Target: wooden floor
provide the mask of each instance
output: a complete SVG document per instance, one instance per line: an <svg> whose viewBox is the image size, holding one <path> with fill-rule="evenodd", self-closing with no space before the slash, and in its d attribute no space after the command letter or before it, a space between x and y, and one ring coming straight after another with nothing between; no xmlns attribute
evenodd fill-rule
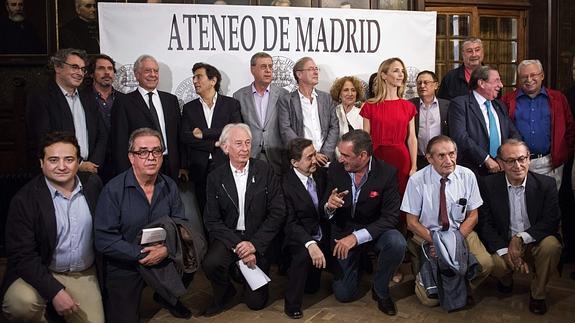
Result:
<svg viewBox="0 0 575 323"><path fill-rule="evenodd" d="M367 275L362 278L362 290L366 293L361 299L352 303L343 304L336 301L330 291L331 274L322 275L322 289L314 295L306 295L304 301L304 316L299 322L376 322L387 321L410 322L519 322L523 323L536 322L550 322L555 323L575 321L575 280L571 280L570 273L575 270L575 265L565 265L562 277L556 277L549 283L547 301L549 311L543 316L532 315L528 309L529 287L529 275L516 275L514 292L509 296L503 296L496 291L496 281L490 278L479 288L475 295L476 305L470 309L448 314L439 307L430 308L420 304L413 292L413 277L409 276L400 284L392 284L391 290L399 312L397 316L391 317L382 313L377 309L377 305L371 298L370 287L371 276ZM235 298L236 305L217 316L210 318L193 316L188 322L294 322L283 313L283 293L286 277L278 274L272 270L271 297L269 305L261 311L252 311L240 302L240 292ZM203 274L199 273L190 287L189 292L183 299L183 303L195 313L208 306L211 300L211 289ZM150 291L146 289L143 307L142 322L184 322L175 318L152 301ZM404 270L409 271L405 264Z"/></svg>

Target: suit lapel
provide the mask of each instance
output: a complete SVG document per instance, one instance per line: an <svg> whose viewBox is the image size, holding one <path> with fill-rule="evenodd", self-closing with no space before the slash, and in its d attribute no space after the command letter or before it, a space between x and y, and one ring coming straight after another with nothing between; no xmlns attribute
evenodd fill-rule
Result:
<svg viewBox="0 0 575 323"><path fill-rule="evenodd" d="M295 112L296 118L296 127L295 131L298 136L303 136L303 115L302 108L299 95L299 90L294 90L296 91L292 92L291 98Z"/></svg>
<svg viewBox="0 0 575 323"><path fill-rule="evenodd" d="M131 97L134 102L133 108L138 110L145 115L146 118L150 125L154 124L151 113L147 104L142 96L138 90L136 88L136 90L130 93Z"/></svg>
<svg viewBox="0 0 575 323"><path fill-rule="evenodd" d="M499 176L497 185L494 186L494 195L491 197L495 203L490 204L492 214L500 214L502 218L505 228L510 228L510 217L511 217L509 201L509 194L505 177L503 173L491 176ZM498 212L492 207L497 205Z"/></svg>
<svg viewBox="0 0 575 323"><path fill-rule="evenodd" d="M37 188L38 192L37 196L38 200L38 203L41 208L41 217L44 222L46 228L48 232L49 239L48 240L50 250L56 249L55 248L57 237L57 229L55 211L52 197L45 181L44 176L38 176Z"/></svg>
<svg viewBox="0 0 575 323"><path fill-rule="evenodd" d="M57 103L57 104L61 118L62 119L58 121L62 123L61 124L62 130L66 131L70 131L75 133L73 118L70 107L66 98L59 87L56 82L51 82L51 90L50 90L52 97L52 101Z"/></svg>
<svg viewBox="0 0 575 323"><path fill-rule="evenodd" d="M224 191L232 201L236 207L239 216L239 209L238 193L237 189L231 169L228 163L226 168L225 166L225 174L222 178L222 182L221 184Z"/></svg>
<svg viewBox="0 0 575 323"><path fill-rule="evenodd" d="M260 119L259 113L255 104L255 100L253 94L251 86L249 86L243 94L244 96L243 102L247 103L247 109L251 119L256 120L257 125L261 128L265 127ZM270 101L271 99L271 92L270 94ZM269 109L268 109L267 113L269 113ZM266 117L267 119L267 115L266 113ZM269 107L269 103L268 106Z"/></svg>
<svg viewBox="0 0 575 323"><path fill-rule="evenodd" d="M287 178L290 185L294 190L299 197L302 202L306 203L309 208L314 209L318 211L315 207L307 189L303 186L301 181L295 173L293 169L288 172ZM318 184L316 180L316 194L318 191ZM321 201L321 197L318 195L318 201Z"/></svg>
<svg viewBox="0 0 575 323"><path fill-rule="evenodd" d="M483 114L478 103L473 94L469 94L470 108L472 112L479 121L486 136L489 137L488 132Z"/></svg>
<svg viewBox="0 0 575 323"><path fill-rule="evenodd" d="M532 226L536 223L536 215L540 198L537 197L538 187L537 182L532 174L528 174L527 177L525 192L526 210L528 215L529 221Z"/></svg>
<svg viewBox="0 0 575 323"><path fill-rule="evenodd" d="M327 108L327 102L324 102L326 98L316 91L317 95L316 100L317 100L318 114L320 122L320 130L322 133L322 138L323 136L323 130L329 128L327 112L328 114L329 112Z"/></svg>
<svg viewBox="0 0 575 323"><path fill-rule="evenodd" d="M265 121L262 128L266 128L270 119L272 119L272 117L275 117L276 111L275 106L276 108L276 103L279 97L278 91L271 85L270 84L270 88L268 104L266 108L266 114Z"/></svg>
<svg viewBox="0 0 575 323"><path fill-rule="evenodd" d="M505 118L507 118L507 117L503 112L502 108L497 100L492 100L493 104L492 104L495 110L499 120L499 124L500 128L501 136L500 140L503 142L505 138L509 137L507 136L508 132L507 125Z"/></svg>
<svg viewBox="0 0 575 323"><path fill-rule="evenodd" d="M256 168L254 160L250 160L250 163L248 171L248 176L247 180L245 197L244 210L245 214L246 214L252 199L255 193L255 190L259 181L264 180L258 176L258 169Z"/></svg>

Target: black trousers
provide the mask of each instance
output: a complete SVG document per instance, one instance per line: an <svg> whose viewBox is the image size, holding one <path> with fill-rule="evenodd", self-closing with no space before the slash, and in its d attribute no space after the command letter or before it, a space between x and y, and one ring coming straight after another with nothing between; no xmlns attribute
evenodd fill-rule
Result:
<svg viewBox="0 0 575 323"><path fill-rule="evenodd" d="M287 272L288 276L288 283L286 287L284 308L290 311L301 310L304 292L309 294L317 292L320 288L321 274L321 270L313 266L312 261L307 248L303 245L291 245L285 248L291 259L290 265ZM320 245L320 246L327 261L328 255L324 252L327 250Z"/></svg>
<svg viewBox="0 0 575 323"><path fill-rule="evenodd" d="M139 322L139 310L142 292L146 284L137 270L130 272L122 269L121 274L108 273L105 282L105 300L106 322L111 323L135 323Z"/></svg>
<svg viewBox="0 0 575 323"><path fill-rule="evenodd" d="M222 242L215 240L210 245L207 253L203 261L202 267L205 274L212 286L214 297L214 303L218 305L222 305L224 296L229 289L234 288L230 279L230 270L236 270L237 266L236 263L239 259L233 251L226 248ZM248 284L244 281L243 283L244 287L243 300L248 307L253 310L259 310L264 308L269 298L269 283L254 291L252 291ZM264 273L269 274L270 261L257 252L256 257L257 265Z"/></svg>

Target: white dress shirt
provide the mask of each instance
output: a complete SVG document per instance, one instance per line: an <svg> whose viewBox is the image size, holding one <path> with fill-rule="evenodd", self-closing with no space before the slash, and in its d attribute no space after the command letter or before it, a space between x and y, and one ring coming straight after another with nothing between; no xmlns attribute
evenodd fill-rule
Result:
<svg viewBox="0 0 575 323"><path fill-rule="evenodd" d="M481 111L484 118L485 123L488 135L490 135L490 125L488 116L487 112L487 108L485 104L486 100L485 98L475 91L473 91L473 94L476 100L479 105ZM491 113L493 114L499 134L500 143L501 145L501 133L500 122L494 106L494 101L491 101ZM489 156L489 154L488 154L485 159L486 161Z"/></svg>
<svg viewBox="0 0 575 323"><path fill-rule="evenodd" d="M153 103L157 113L163 139L165 147L164 155L168 155L168 145L166 133L166 127L164 114L163 109L159 95L158 90L154 89L153 91L149 91L145 89L138 85L138 91L142 96L148 108L150 108L149 103L149 98L148 93L151 92L153 93L152 98Z"/></svg>
<svg viewBox="0 0 575 323"><path fill-rule="evenodd" d="M304 132L304 137L308 139L312 140L315 149L319 152L321 150L324 141L322 137L321 125L319 117L319 113L317 99L317 94L314 88L311 95L312 97L312 102L306 97L298 90L301 105L302 109Z"/></svg>
<svg viewBox="0 0 575 323"><path fill-rule="evenodd" d="M214 110L218 96L217 91L214 95L213 99L212 106L210 106L205 102L201 96L199 98L203 111L206 123L209 129L211 126ZM212 154L210 153L208 158L212 160Z"/></svg>
<svg viewBox="0 0 575 323"><path fill-rule="evenodd" d="M73 94L68 93L66 90L58 85L65 97L71 112L73 119L75 135L77 140L80 147L80 155L83 160L87 160L89 156L89 141L84 108L83 107L77 89L75 89Z"/></svg>
<svg viewBox="0 0 575 323"><path fill-rule="evenodd" d="M230 162L230 165L236 187L238 195L238 211L239 215L238 220L236 227L236 231L237 230L245 231L245 197L247 185L249 166L249 160L243 170L237 170Z"/></svg>

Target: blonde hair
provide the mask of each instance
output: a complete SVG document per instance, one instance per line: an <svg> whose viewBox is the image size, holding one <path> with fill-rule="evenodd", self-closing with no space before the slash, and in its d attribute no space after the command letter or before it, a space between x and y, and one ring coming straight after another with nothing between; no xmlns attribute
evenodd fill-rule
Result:
<svg viewBox="0 0 575 323"><path fill-rule="evenodd" d="M387 73L391 65L395 62L399 62L402 66L404 77L402 81L402 85L397 89L397 94L401 99L405 91L405 86L407 78L405 76L406 72L405 65L401 59L397 57L393 57L385 60L380 64L374 84L374 97L368 100L369 103L376 103L381 101L385 99L387 95L387 87L386 82L382 75Z"/></svg>

